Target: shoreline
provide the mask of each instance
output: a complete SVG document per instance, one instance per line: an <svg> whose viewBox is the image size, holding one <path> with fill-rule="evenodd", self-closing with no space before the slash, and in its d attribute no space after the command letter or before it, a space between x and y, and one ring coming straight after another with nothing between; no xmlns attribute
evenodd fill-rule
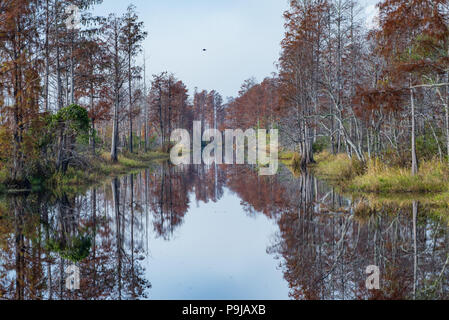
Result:
<svg viewBox="0 0 449 320"><path fill-rule="evenodd" d="M325 151L318 154L315 156L316 163L307 168L318 178L328 183L332 186L338 188L341 193L346 193L364 195L376 195L381 196L390 195L394 196L407 195L436 195L449 194L449 166L436 160L424 161L421 164L419 173L413 177L410 169L399 167L389 166L378 159L369 159L365 165L356 159L351 159L345 154L333 155ZM293 152L287 151L280 156L280 161L290 168L295 175L299 174L294 166L295 158L299 156Z"/></svg>
<svg viewBox="0 0 449 320"><path fill-rule="evenodd" d="M5 184L0 184L0 194L12 196L40 192L49 190L54 192L63 191L67 191L80 192L98 184L102 184L109 179L120 176L132 173L136 171L148 168L154 163L160 161L164 161L169 159L169 154L155 151L150 151L146 153L139 153L131 154L127 153L119 155L118 163L114 163L109 160L106 152L89 159L88 168L83 169L70 167L65 174L58 172L55 173L49 178L40 182L39 184L33 185L29 188L15 189L9 189Z"/></svg>

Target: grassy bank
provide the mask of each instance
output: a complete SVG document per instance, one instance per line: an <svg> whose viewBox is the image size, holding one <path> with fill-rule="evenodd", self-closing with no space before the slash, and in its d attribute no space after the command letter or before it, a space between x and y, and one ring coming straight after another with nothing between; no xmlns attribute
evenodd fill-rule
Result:
<svg viewBox="0 0 449 320"><path fill-rule="evenodd" d="M119 155L117 163L112 162L108 153L103 153L98 157L91 159L90 164L91 166L86 170L69 168L66 174L63 175L59 173L55 174L46 185L53 188L64 187L75 187L92 184L110 177L114 177L129 173L135 170L147 168L153 162L159 160L164 160L168 159L168 155L160 152L149 152L147 153L141 153L131 154L127 153Z"/></svg>
<svg viewBox="0 0 449 320"><path fill-rule="evenodd" d="M279 154L279 161L289 168L294 176L295 176L299 175L301 171L300 166L301 160L301 156L297 152L285 150L281 150Z"/></svg>
<svg viewBox="0 0 449 320"><path fill-rule="evenodd" d="M119 155L117 164L111 161L109 153L105 152L97 156L87 159L88 164L82 168L69 167L66 173L58 172L54 174L47 180L43 181L39 181L33 185L33 190L45 189L62 190L76 190L83 189L103 181L109 178L118 176L138 170L148 168L154 162L158 160L167 160L170 155L160 152L152 152L131 154L127 153ZM29 191L31 190L9 190L6 186L1 183L7 178L7 173L0 170L0 192L13 193Z"/></svg>
<svg viewBox="0 0 449 320"><path fill-rule="evenodd" d="M351 159L346 155L342 154L338 155L332 155L326 152L324 152L316 156L317 164L312 168L317 176L339 186L342 190L348 192L371 193L383 194L392 193L438 193L449 192L449 167L437 161L428 161L420 163L420 170L418 174L413 176L409 168L391 167L387 166L377 159L371 159L364 164L356 159Z"/></svg>

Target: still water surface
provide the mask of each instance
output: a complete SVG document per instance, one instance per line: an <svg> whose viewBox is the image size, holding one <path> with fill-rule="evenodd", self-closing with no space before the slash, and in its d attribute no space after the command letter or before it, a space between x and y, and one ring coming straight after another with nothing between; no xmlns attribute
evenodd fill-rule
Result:
<svg viewBox="0 0 449 320"><path fill-rule="evenodd" d="M334 190L308 173L295 178L285 167L276 177L260 177L252 168L204 166L172 167L165 163L156 165L139 173L120 177L79 194L66 192L0 198L0 299L274 299L447 299L449 290L449 246L448 209L421 199L408 198L397 201L360 198L340 195ZM380 291L366 290L366 268L369 264L380 268ZM74 265L80 269L80 290L72 291L66 288L66 267Z"/></svg>

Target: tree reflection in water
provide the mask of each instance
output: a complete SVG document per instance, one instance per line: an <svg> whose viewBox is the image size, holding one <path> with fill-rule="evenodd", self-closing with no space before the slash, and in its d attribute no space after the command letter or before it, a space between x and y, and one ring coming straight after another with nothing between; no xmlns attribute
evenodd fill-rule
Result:
<svg viewBox="0 0 449 320"><path fill-rule="evenodd" d="M370 207L366 200L356 200L352 203L317 181L312 175L306 174L295 180L281 178L285 196L284 200L288 211L277 217L280 231L275 243L268 251L280 259L285 278L290 285L290 296L295 299L444 299L448 298L448 280L449 270L447 270L449 237L447 220L433 214L431 207L419 205L417 201L400 205L392 205L378 204L374 207ZM377 291L367 291L365 283L367 276L364 271L368 265L378 266L381 271L381 289Z"/></svg>
<svg viewBox="0 0 449 320"><path fill-rule="evenodd" d="M149 265L146 259L150 250L150 234L170 242L176 230L181 228L187 213L201 202L218 202L228 190L241 200L241 205L249 216L263 215L276 222L279 231L266 251L277 259L290 289L290 297L294 299L395 299L448 298L448 254L449 234L448 223L440 209L419 201L377 202L361 198L347 199L307 173L296 179L285 169L276 177L260 177L253 168L242 166L229 167L207 166L174 167L164 162L155 168L119 178L81 194L60 193L51 195L39 194L3 197L0 201L0 299L132 299L151 298ZM365 268L370 265L379 266L381 271L381 291L368 291L365 287ZM70 291L65 288L65 268L75 263L81 270L81 290Z"/></svg>

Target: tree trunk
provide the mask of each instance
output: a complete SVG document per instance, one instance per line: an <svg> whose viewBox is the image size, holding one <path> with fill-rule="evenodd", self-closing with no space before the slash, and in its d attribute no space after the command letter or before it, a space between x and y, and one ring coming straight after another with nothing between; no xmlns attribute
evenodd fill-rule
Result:
<svg viewBox="0 0 449 320"><path fill-rule="evenodd" d="M448 162L449 160L449 108L448 103L445 103L445 120L446 138L447 152Z"/></svg>
<svg viewBox="0 0 449 320"><path fill-rule="evenodd" d="M57 100L58 110L62 109L63 105L62 88L61 69L60 60L60 55L59 34L59 14L58 10L59 10L58 0L55 0L55 34L56 40L55 38L56 46L56 61L57 83Z"/></svg>
<svg viewBox="0 0 449 320"><path fill-rule="evenodd" d="M119 135L118 132L118 115L119 101L117 97L115 103L114 107L113 126L112 140L111 149L111 161L116 162L118 161L118 156L117 152L118 140Z"/></svg>
<svg viewBox="0 0 449 320"><path fill-rule="evenodd" d="M74 40L75 32L73 31L71 31L71 44L70 63L70 76L71 80L70 87L70 103L73 104L75 103L74 90L74 58L73 54L74 44Z"/></svg>
<svg viewBox="0 0 449 320"><path fill-rule="evenodd" d="M92 125L92 135L91 140L92 154L95 155L96 153L96 144L95 140L96 134L95 126L95 122L93 120Z"/></svg>
<svg viewBox="0 0 449 320"><path fill-rule="evenodd" d="M146 66L145 53L144 55L144 102L144 151L147 152L148 150L148 109L147 96L146 77Z"/></svg>
<svg viewBox="0 0 449 320"><path fill-rule="evenodd" d="M132 104L132 89L131 60L131 54L129 51L128 60L128 77L129 105L129 149L130 153L133 153L133 133Z"/></svg>
<svg viewBox="0 0 449 320"><path fill-rule="evenodd" d="M117 151L118 147L119 131L119 122L118 115L120 104L120 74L119 49L119 32L116 20L114 28L114 93L115 99L114 103L113 126L112 138L111 147L111 161L116 162L118 161L118 155Z"/></svg>
<svg viewBox="0 0 449 320"><path fill-rule="evenodd" d="M412 125L411 140L412 138L411 144L412 142L412 175L416 175L418 172L418 163L416 151L416 126L415 111L414 94L413 89L410 89L411 109Z"/></svg>
<svg viewBox="0 0 449 320"><path fill-rule="evenodd" d="M44 82L45 80L44 87L45 85L44 92L44 109L47 113L49 110L49 77L50 59L49 54L50 56L49 49L49 35L50 31L49 16L49 0L46 0L46 21L45 42L45 75Z"/></svg>

